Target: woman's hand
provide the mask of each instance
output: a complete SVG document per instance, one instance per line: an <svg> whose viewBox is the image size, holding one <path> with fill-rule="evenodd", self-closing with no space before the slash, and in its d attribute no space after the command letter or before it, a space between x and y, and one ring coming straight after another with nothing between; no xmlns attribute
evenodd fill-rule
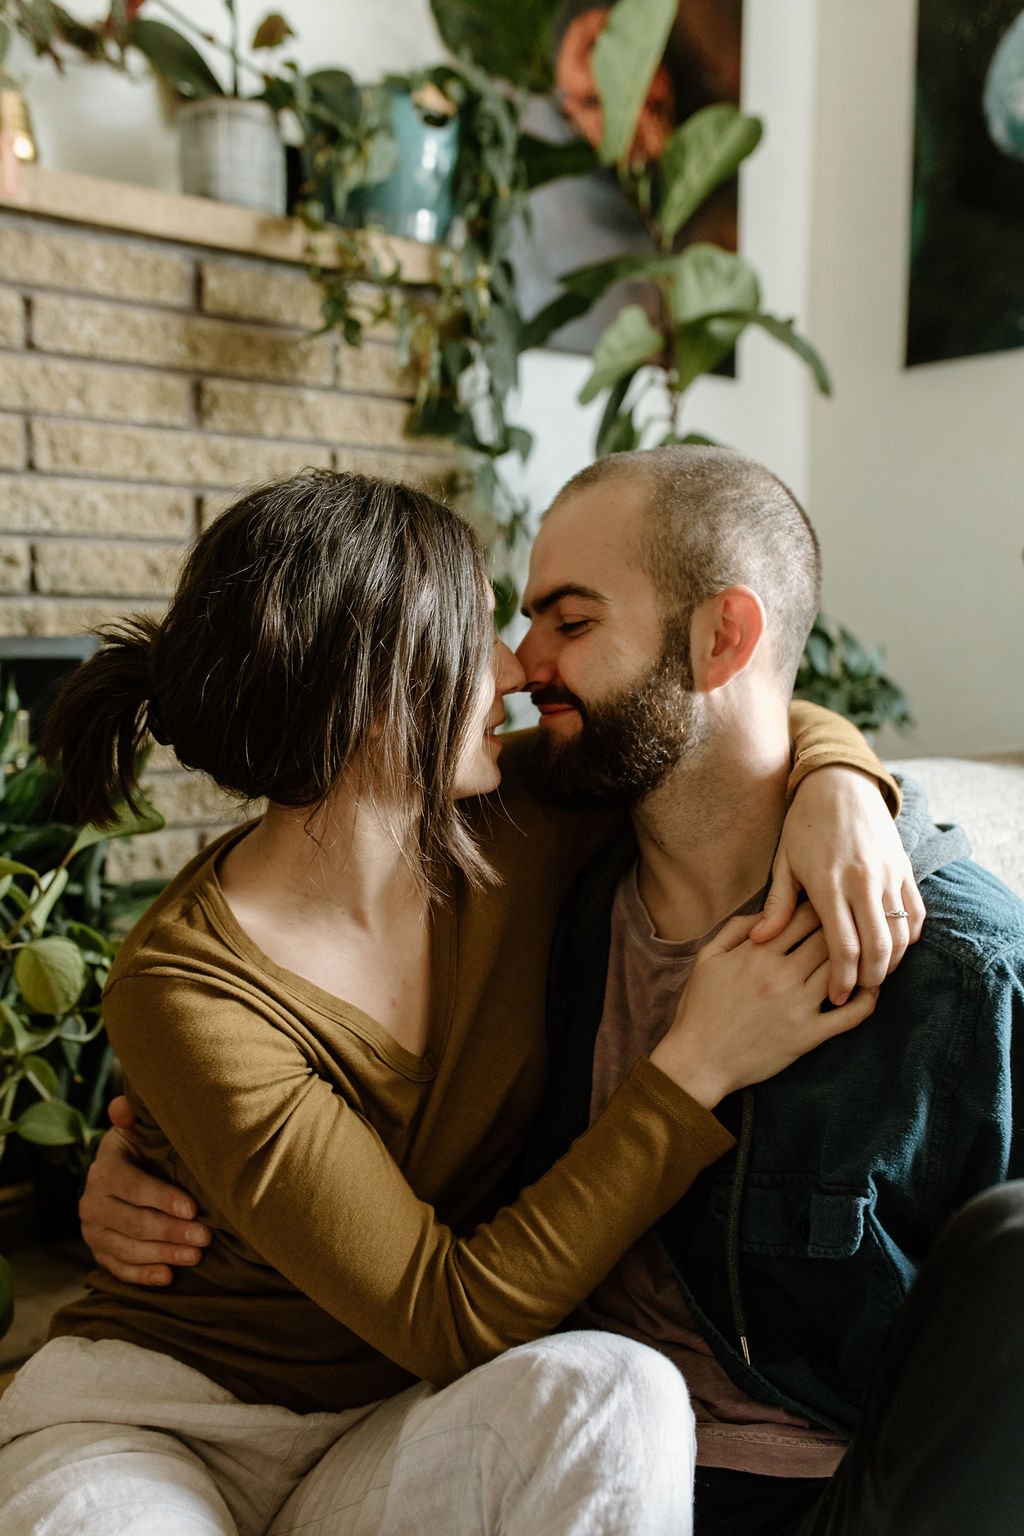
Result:
<svg viewBox="0 0 1024 1536"><path fill-rule="evenodd" d="M829 997L836 1006L846 1001L856 984L874 990L901 961L908 946L919 938L926 913L906 853L875 778L849 767L828 766L809 774L800 784L784 824L773 867L773 878L762 920L750 935L757 945L780 935L793 914L801 888L820 918L830 961ZM905 910L906 918L885 915Z"/></svg>
<svg viewBox="0 0 1024 1536"><path fill-rule="evenodd" d="M161 1286L169 1284L173 1276L172 1267L198 1264L204 1247L212 1239L208 1228L195 1221L196 1203L183 1191L144 1172L132 1133L135 1119L127 1099L118 1096L107 1108L113 1127L102 1138L88 1176L79 1208L82 1236L97 1263L119 1279L130 1283Z"/></svg>
<svg viewBox="0 0 1024 1536"><path fill-rule="evenodd" d="M772 1076L827 1039L853 1028L869 1016L877 1001L877 989L861 989L842 1007L821 1011L828 993L829 953L824 933L811 906L802 904L778 937L753 945L748 937L759 916L733 917L699 953L672 1025L649 1059L709 1110L729 1093Z"/></svg>

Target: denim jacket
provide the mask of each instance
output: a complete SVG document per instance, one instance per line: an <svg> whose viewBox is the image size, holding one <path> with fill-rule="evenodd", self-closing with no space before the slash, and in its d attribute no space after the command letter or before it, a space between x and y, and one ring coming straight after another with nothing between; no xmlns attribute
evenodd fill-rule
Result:
<svg viewBox="0 0 1024 1536"><path fill-rule="evenodd" d="M715 1113L740 1139L740 1146L706 1171L657 1226L657 1234L695 1322L734 1382L756 1399L788 1408L843 1434L854 1429L885 1331L944 1221L974 1192L1024 1173L1024 1137L1013 1134L1024 1119L1024 902L969 859L962 831L932 826L921 791L907 782L900 827L928 911L923 936L883 986L876 1011L865 1024L818 1047L771 1080L724 1100ZM612 901L618 880L636 857L636 847L624 840L592 861L569 895L553 950L549 989L550 1070L547 1095L528 1154L527 1177L549 1166L587 1125L594 1046L603 1006ZM741 1333L749 1343L750 1364L740 1350Z"/></svg>

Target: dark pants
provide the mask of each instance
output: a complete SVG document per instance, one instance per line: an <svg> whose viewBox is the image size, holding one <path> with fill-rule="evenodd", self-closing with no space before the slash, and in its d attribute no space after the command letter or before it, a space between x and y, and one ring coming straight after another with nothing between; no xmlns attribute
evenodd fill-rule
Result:
<svg viewBox="0 0 1024 1536"><path fill-rule="evenodd" d="M969 1202L945 1228L896 1317L852 1444L833 1478L823 1481L763 1477L726 1471L697 1469L695 1536L1021 1536L1024 1531L1024 1185L1023 1181L993 1188Z"/></svg>

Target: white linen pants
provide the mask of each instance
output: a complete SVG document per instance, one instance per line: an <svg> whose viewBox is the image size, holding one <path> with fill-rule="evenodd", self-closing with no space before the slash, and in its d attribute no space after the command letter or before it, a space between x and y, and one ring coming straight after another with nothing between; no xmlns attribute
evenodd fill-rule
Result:
<svg viewBox="0 0 1024 1536"><path fill-rule="evenodd" d="M296 1414L281 1407L245 1404L198 1372L164 1355L116 1341L54 1340L24 1366L0 1401L0 1531L6 1536L348 1536L687 1536L692 1527L694 1423L685 1386L676 1368L652 1349L614 1335L579 1331L513 1349L441 1391L422 1384L375 1405L339 1413Z"/></svg>

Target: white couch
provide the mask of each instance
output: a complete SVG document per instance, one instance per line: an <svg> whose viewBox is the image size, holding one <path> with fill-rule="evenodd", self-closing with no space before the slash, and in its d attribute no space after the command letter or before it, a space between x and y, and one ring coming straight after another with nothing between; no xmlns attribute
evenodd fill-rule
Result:
<svg viewBox="0 0 1024 1536"><path fill-rule="evenodd" d="M982 759L938 758L907 759L886 763L893 772L912 776L925 788L933 820L939 823L956 822L964 828L971 844L973 858L1003 880L1012 889L1024 899L1024 752L996 755Z"/></svg>

